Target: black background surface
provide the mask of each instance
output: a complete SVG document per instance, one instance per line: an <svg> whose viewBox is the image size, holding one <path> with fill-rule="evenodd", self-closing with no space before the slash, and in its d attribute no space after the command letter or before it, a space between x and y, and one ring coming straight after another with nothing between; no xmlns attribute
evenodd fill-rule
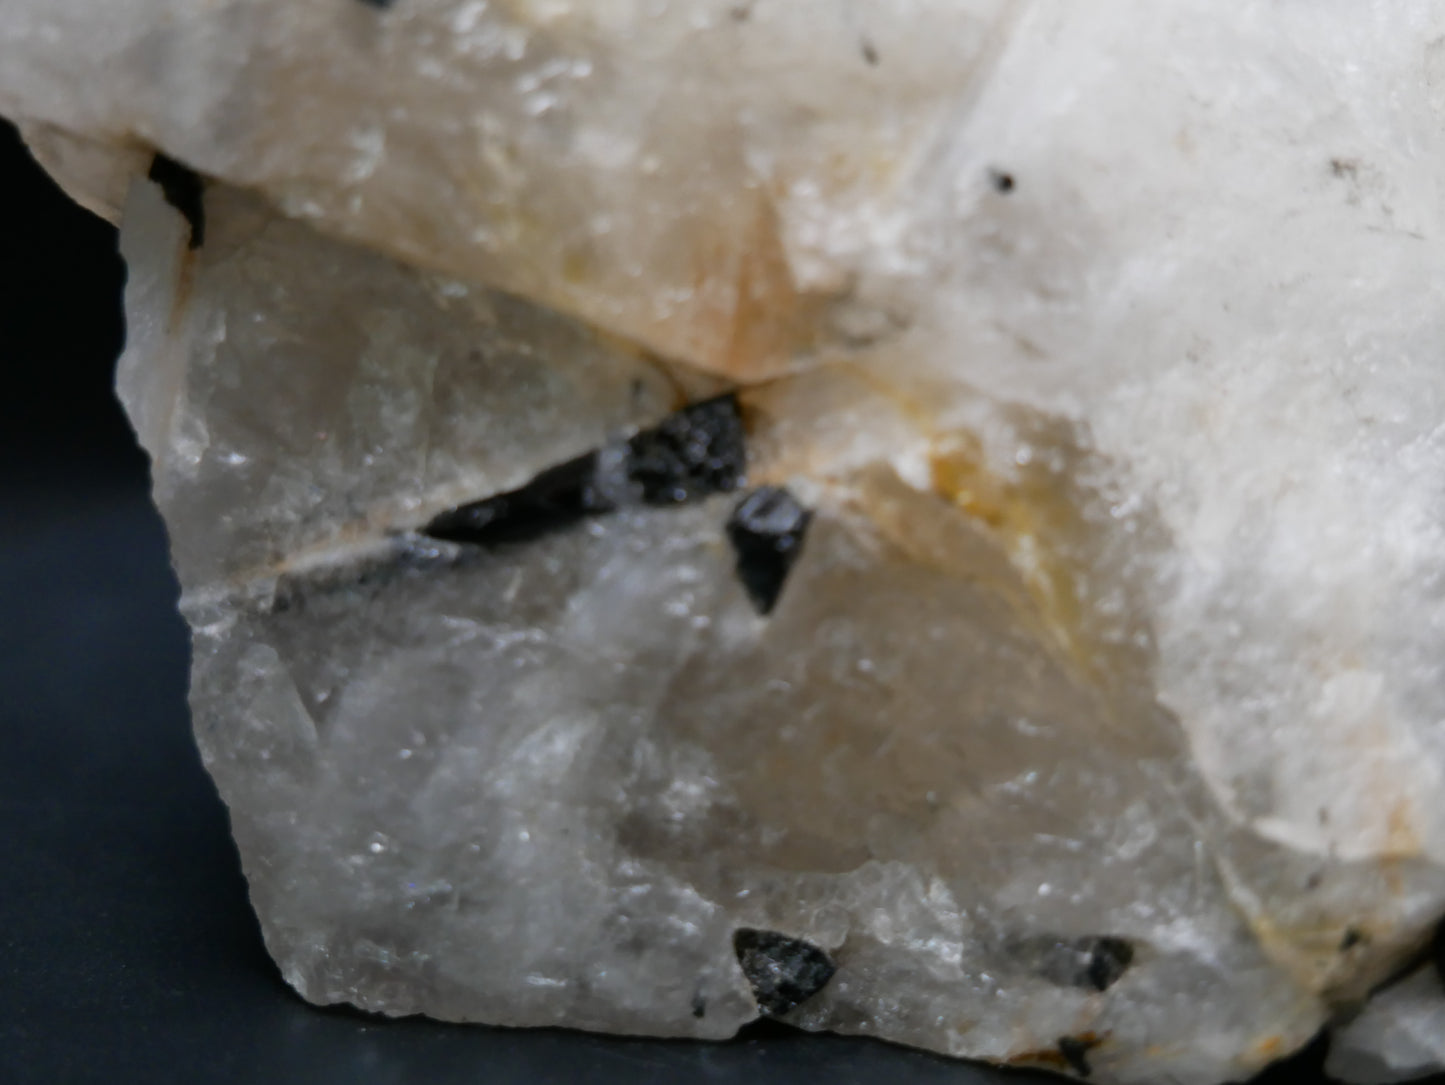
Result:
<svg viewBox="0 0 1445 1085"><path fill-rule="evenodd" d="M759 1024L728 1044L631 1040L554 1030L508 1030L380 1018L307 1006L287 988L264 951L221 805L192 745L185 701L188 649L160 520L148 502L146 463L111 392L112 367L123 341L121 292L124 276L113 229L69 202L27 157L12 129L0 124L0 359L6 381L0 400L0 1085L107 1082L426 1083L772 1083L817 1081L901 1085L978 1085L1036 1080L862 1040L804 1034ZM1320 1081L1321 1044L1260 1080L1272 1083Z"/></svg>

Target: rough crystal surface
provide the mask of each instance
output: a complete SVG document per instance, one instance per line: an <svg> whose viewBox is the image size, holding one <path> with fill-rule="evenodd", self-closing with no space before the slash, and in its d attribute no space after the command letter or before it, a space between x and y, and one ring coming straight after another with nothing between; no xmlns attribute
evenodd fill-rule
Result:
<svg viewBox="0 0 1445 1085"><path fill-rule="evenodd" d="M1376 995L1356 1018L1334 1032L1326 1069L1333 1078L1357 1085L1382 1085L1445 1072L1445 987L1436 968L1428 964Z"/></svg>
<svg viewBox="0 0 1445 1085"><path fill-rule="evenodd" d="M1289 1052L1412 958L1445 908L1445 364L1445 195L1445 9L1422 0L1388 6L959 0L746 2L17 0L0 25L0 105L79 199L122 220L130 330L120 389L152 460L196 645L192 697L199 745L228 804L270 950L308 999L459 1019L721 1038L758 1014L1112 1082L1221 1082ZM1411 985L1390 987L1343 1031L1338 1049L1405 1066L1389 1039L1416 1007Z"/></svg>

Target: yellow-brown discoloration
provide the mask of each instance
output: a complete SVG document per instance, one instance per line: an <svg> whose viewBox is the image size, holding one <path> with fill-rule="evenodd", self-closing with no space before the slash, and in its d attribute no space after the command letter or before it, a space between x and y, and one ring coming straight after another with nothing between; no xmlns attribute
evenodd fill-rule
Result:
<svg viewBox="0 0 1445 1085"><path fill-rule="evenodd" d="M1387 820L1387 852L1389 856L1408 857L1420 855L1424 847L1413 802L1407 797L1398 797L1391 803ZM1396 872L1390 886L1393 893L1398 896L1403 892L1404 886ZM1387 864L1387 878L1392 872L1391 867Z"/></svg>
<svg viewBox="0 0 1445 1085"><path fill-rule="evenodd" d="M1262 1038L1251 1046L1250 1052L1253 1057L1263 1063L1270 1062L1284 1055L1286 1051L1283 1037L1276 1035L1271 1035Z"/></svg>
<svg viewBox="0 0 1445 1085"><path fill-rule="evenodd" d="M1067 657L1086 676L1103 686L1125 661L1114 647L1101 643L1081 595L1080 584L1090 574L1089 559L1093 547L1080 504L1083 497L1073 480L1073 470L1061 471L1041 465L1037 459L1006 476L990 468L980 441L970 433L954 432L935 444L930 460L932 487L938 494L987 527L1001 545L1029 591L1040 623L1047 628ZM1077 450L1061 446L1055 453L1077 459Z"/></svg>
<svg viewBox="0 0 1445 1085"><path fill-rule="evenodd" d="M786 371L798 356L815 350L828 300L826 296L801 292L796 286L780 234L780 223L773 200L765 193L760 193L749 237L742 251L737 254L733 304L723 340L726 345L717 365L722 373L744 384Z"/></svg>
<svg viewBox="0 0 1445 1085"><path fill-rule="evenodd" d="M1033 593L1045 618L1071 641L1080 623L1080 606L1073 571L1057 544L1067 535L1079 531L1078 514L1058 485L1038 471L1026 471L1011 479L989 471L980 442L971 434L957 432L944 441L931 456L932 485L935 491L996 532Z"/></svg>
<svg viewBox="0 0 1445 1085"><path fill-rule="evenodd" d="M194 290L199 252L190 248L183 236L180 242L181 247L175 291L168 324L170 337L175 338L180 333L190 308L190 301Z"/></svg>

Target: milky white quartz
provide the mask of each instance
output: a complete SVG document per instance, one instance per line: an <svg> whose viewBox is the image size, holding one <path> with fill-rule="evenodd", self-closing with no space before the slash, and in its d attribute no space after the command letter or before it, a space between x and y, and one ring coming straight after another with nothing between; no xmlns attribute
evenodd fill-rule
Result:
<svg viewBox="0 0 1445 1085"><path fill-rule="evenodd" d="M12 0L0 25L0 107L77 199L121 221L130 327L119 387L152 463L196 644L192 694L198 742L231 812L269 948L308 999L463 1020L722 1038L763 1011L808 1028L867 1033L944 1052L1127 1082L1236 1080L1297 1047L1412 958L1445 909L1445 198L1445 8L1431 1L1208 4L1205 0L393 0ZM746 442L745 478L672 505L644 499L630 457L683 408L724 394ZM510 493L594 450L604 486L588 515L524 541L481 546L426 533L448 509ZM799 540L770 610L740 575L739 503L764 486ZM208 177L202 223L188 223L146 174L156 150ZM1392 1012L1385 993L1344 1034Z"/></svg>

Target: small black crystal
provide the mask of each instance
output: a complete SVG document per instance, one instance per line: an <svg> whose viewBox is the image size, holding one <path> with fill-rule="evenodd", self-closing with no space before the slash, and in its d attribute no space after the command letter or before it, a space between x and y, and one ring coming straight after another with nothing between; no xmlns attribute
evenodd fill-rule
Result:
<svg viewBox="0 0 1445 1085"><path fill-rule="evenodd" d="M837 967L824 950L804 940L787 936L775 931L741 928L733 933L734 950L743 973L751 987L759 1009L765 1015L775 1017L786 1014L820 991L834 975Z"/></svg>
<svg viewBox="0 0 1445 1085"><path fill-rule="evenodd" d="M758 612L766 616L774 608L790 571L800 554L812 513L798 502L785 488L762 487L747 495L736 507L725 529L737 556L736 572Z"/></svg>
<svg viewBox="0 0 1445 1085"><path fill-rule="evenodd" d="M1090 1050L1098 1046L1098 1041L1073 1037L1062 1037L1056 1042L1059 1053L1068 1064L1080 1077L1090 1077L1093 1069L1087 1057Z"/></svg>
<svg viewBox="0 0 1445 1085"><path fill-rule="evenodd" d="M1132 963L1134 954L1133 945L1124 939L1110 936L1103 936L1089 940L1088 961L1085 972L1088 983L1098 991L1104 991L1122 977Z"/></svg>
<svg viewBox="0 0 1445 1085"><path fill-rule="evenodd" d="M1054 941L1045 945L1041 952L1041 971L1045 977L1060 985L1103 991L1109 988L1123 976L1133 962L1135 951L1130 941L1119 937L1105 935Z"/></svg>
<svg viewBox="0 0 1445 1085"><path fill-rule="evenodd" d="M693 404L667 417L657 427L640 432L628 442L627 478L639 488L642 501L653 506L679 504L735 489L742 480L746 463L745 439L737 399L729 394Z"/></svg>

